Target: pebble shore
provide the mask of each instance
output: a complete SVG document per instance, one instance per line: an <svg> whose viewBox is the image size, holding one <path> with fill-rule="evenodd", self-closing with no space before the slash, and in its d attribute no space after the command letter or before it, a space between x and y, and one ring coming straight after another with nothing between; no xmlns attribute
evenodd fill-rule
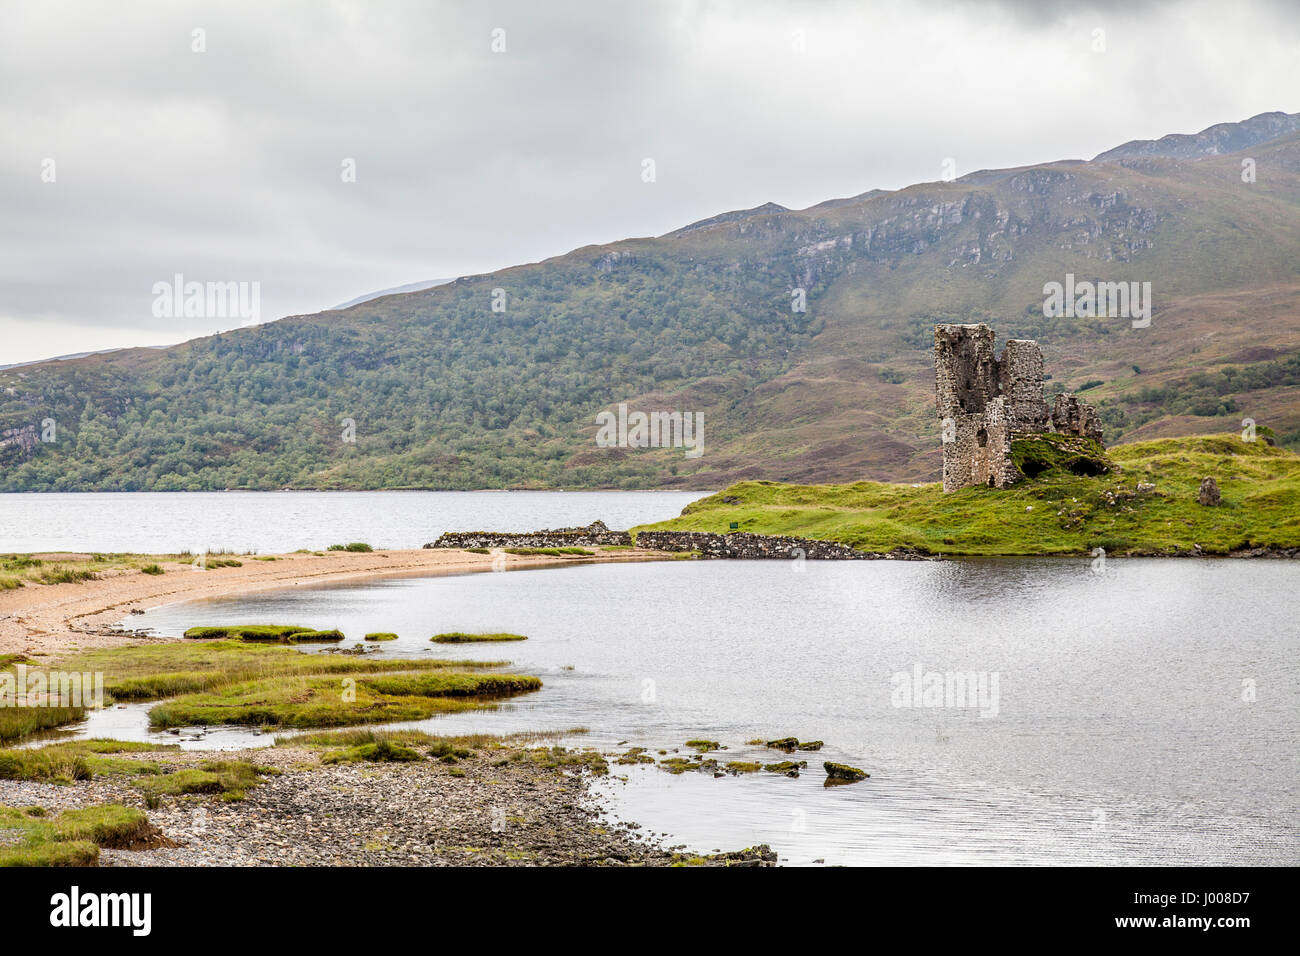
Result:
<svg viewBox="0 0 1300 956"><path fill-rule="evenodd" d="M147 810L150 820L174 846L138 851L101 849L100 866L424 866L669 865L686 860L698 865L773 865L777 857L765 847L702 858L673 852L638 836L634 829L602 820L589 798L582 773L502 761L502 751L481 752L452 766L430 760L417 763L351 763L322 765L313 751L278 746L272 749L221 753L132 754L132 759L153 759L183 765L214 759L243 759L280 770L237 802L211 797L165 798L161 806ZM91 781L66 785L0 780L0 805L19 806L41 805L51 811L108 803L145 807L140 791L110 778L98 777Z"/></svg>

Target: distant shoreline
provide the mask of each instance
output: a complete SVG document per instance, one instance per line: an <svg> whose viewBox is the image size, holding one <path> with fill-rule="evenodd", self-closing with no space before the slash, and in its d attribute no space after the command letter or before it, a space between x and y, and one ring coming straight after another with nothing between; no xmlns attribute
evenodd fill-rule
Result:
<svg viewBox="0 0 1300 956"><path fill-rule="evenodd" d="M492 571L494 556L449 549L418 549L300 554L263 555L243 561L242 566L198 570L175 556L156 557L163 574L151 575L134 568L104 571L94 579L72 583L47 584L29 583L23 587L0 592L0 654L24 654L35 657L61 655L73 648L105 647L159 640L111 629L132 612L194 599L225 597L307 585L408 576L454 575ZM576 564L663 560L670 556L642 550L601 552L575 559L545 555L503 555L506 571Z"/></svg>

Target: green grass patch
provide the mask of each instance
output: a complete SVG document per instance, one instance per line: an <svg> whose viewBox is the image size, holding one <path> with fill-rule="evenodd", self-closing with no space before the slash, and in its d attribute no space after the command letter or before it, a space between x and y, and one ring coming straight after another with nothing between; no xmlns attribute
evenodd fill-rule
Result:
<svg viewBox="0 0 1300 956"><path fill-rule="evenodd" d="M37 733L74 723L84 718L86 712L83 708L65 707L10 707L0 707L0 745L7 745L19 742Z"/></svg>
<svg viewBox="0 0 1300 956"><path fill-rule="evenodd" d="M155 576L164 574L165 572L163 568L154 562L141 568L142 573Z"/></svg>
<svg viewBox="0 0 1300 956"><path fill-rule="evenodd" d="M637 747L631 747L625 753L618 756L614 763L621 765L630 765L651 764L655 763L655 758L646 752L645 748Z"/></svg>
<svg viewBox="0 0 1300 956"><path fill-rule="evenodd" d="M93 779L93 772L85 754L68 748L54 746L45 748L0 751L0 779L68 783Z"/></svg>
<svg viewBox="0 0 1300 956"><path fill-rule="evenodd" d="M43 747L0 751L0 779L23 780L64 783L91 779L96 775L131 776L158 773L157 763L131 760L118 755L144 752L177 751L180 746L94 738L53 743Z"/></svg>
<svg viewBox="0 0 1300 956"><path fill-rule="evenodd" d="M522 635L504 632L494 633L480 633L449 632L434 635L430 640L435 643L452 644L489 642L506 642L527 640L526 636Z"/></svg>
<svg viewBox="0 0 1300 956"><path fill-rule="evenodd" d="M398 639L398 635L391 632L372 632L364 635L364 641L381 642L393 641Z"/></svg>
<svg viewBox="0 0 1300 956"><path fill-rule="evenodd" d="M1095 477L1111 472L1114 467L1100 443L1088 438L1056 434L1043 434L1030 439L1016 439L1011 442L1012 461L1026 478L1035 479L1049 472Z"/></svg>
<svg viewBox="0 0 1300 956"><path fill-rule="evenodd" d="M84 718L86 709L77 707L17 706L0 706L0 747L19 742L37 733L74 723ZM0 655L0 672L8 673L19 664L33 665L34 661L22 654ZM16 688L9 688L8 702L12 705Z"/></svg>
<svg viewBox="0 0 1300 956"><path fill-rule="evenodd" d="M305 643L334 642L345 638L339 630L318 630L298 625L251 625L199 626L187 629L183 635L186 639L199 640L209 640L230 639L251 642Z"/></svg>
<svg viewBox="0 0 1300 956"><path fill-rule="evenodd" d="M100 847L131 848L151 840L154 832L145 814L139 810L118 805L66 810L52 818L39 807L22 809L0 806L0 830L19 831L19 842L0 846L0 866L88 866L97 864Z"/></svg>
<svg viewBox="0 0 1300 956"><path fill-rule="evenodd" d="M527 733L504 736L484 734L444 736L416 730L389 730L362 727L343 730L322 731L275 738L275 747L333 748L353 747L382 742L397 744L412 748L424 747L431 750L444 747L478 749L489 749L503 746L509 741L539 739L543 737L555 737L554 733ZM582 732L581 728L564 733Z"/></svg>
<svg viewBox="0 0 1300 956"><path fill-rule="evenodd" d="M343 641L345 635L337 629L328 630L312 630L297 632L289 635L284 639L286 643L327 643Z"/></svg>
<svg viewBox="0 0 1300 956"><path fill-rule="evenodd" d="M279 773L275 770L255 765L246 761L224 761L216 760L203 763L197 767L189 767L161 773L140 782L139 786L147 796L155 799L165 796L204 795L219 795L224 800L242 800L247 791L260 784L265 776Z"/></svg>
<svg viewBox="0 0 1300 956"><path fill-rule="evenodd" d="M540 555L564 557L569 556L592 556L595 552L579 547L511 547L503 549L506 553L518 555Z"/></svg>
<svg viewBox="0 0 1300 956"><path fill-rule="evenodd" d="M1300 548L1300 455L1261 441L1245 442L1236 434L1155 440L1112 447L1104 453L1112 469L1103 475L1076 474L1081 456L1095 451L1050 439L1018 448L1022 461L1034 460L1045 466L1040 473L1007 489L972 487L945 495L938 484L913 485L864 482L842 485L793 485L762 481L743 482L688 505L680 517L635 529L727 532L734 521L741 531L835 541L870 553L908 549L936 555L1082 555L1108 541L1118 552L1156 555L1191 551L1194 544L1213 555L1249 547ZM1200 481L1214 475L1223 493L1223 507L1205 508L1196 501ZM1154 491L1137 491L1138 483L1154 485Z"/></svg>
<svg viewBox="0 0 1300 956"><path fill-rule="evenodd" d="M288 646L230 641L199 641L154 644L87 651L67 658L54 665L57 669L105 673L105 693L114 700L151 700L214 689L220 685L290 675L346 675L398 670L476 669L500 666L503 662L484 662L437 660L378 660L338 655L307 654ZM47 708L9 708L36 712ZM1 720L6 709L0 709Z"/></svg>
<svg viewBox="0 0 1300 956"><path fill-rule="evenodd" d="M515 751L510 758L511 762L522 763L550 770L572 769L582 771L588 771L597 776L607 775L609 771L608 763L604 756L595 750L579 750L556 745L550 747L528 748Z"/></svg>
<svg viewBox="0 0 1300 956"><path fill-rule="evenodd" d="M364 762L418 762L424 759L417 751L403 745L387 741L380 741L347 748L328 754L322 759L322 763L331 764L363 761Z"/></svg>
<svg viewBox="0 0 1300 956"><path fill-rule="evenodd" d="M207 692L184 695L150 710L150 724L159 728L200 725L227 724L293 728L305 728L420 720L438 714L491 706L495 699L538 689L542 681L530 676L447 671L436 673L398 673L351 676L288 676L234 683Z"/></svg>
<svg viewBox="0 0 1300 956"><path fill-rule="evenodd" d="M484 672L502 665L501 661L377 660L356 656L308 654L287 646L237 641L192 641L86 651L53 665L61 669L104 672L106 694L113 700L151 700L176 698L153 708L149 719L154 727L224 724L296 728L329 727L423 719L437 714L491 706L501 698L538 689L542 685L538 677ZM0 708L0 727L5 718L36 718L48 714L52 708ZM47 777L73 778L79 769L64 765L45 772ZM35 731L30 724L11 729L19 737ZM68 756L85 758L86 751Z"/></svg>
<svg viewBox="0 0 1300 956"><path fill-rule="evenodd" d="M97 579L98 575L95 571L84 568L59 565L40 570L33 577L42 584L51 585L65 583L78 583L84 581Z"/></svg>
<svg viewBox="0 0 1300 956"><path fill-rule="evenodd" d="M353 542L345 544L335 544L328 546L327 551L335 551L359 553L368 553L374 550L372 546L367 543L361 542Z"/></svg>

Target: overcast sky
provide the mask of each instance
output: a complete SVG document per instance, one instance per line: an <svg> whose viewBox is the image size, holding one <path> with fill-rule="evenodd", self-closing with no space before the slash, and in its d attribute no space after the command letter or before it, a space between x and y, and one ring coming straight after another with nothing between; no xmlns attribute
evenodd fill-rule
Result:
<svg viewBox="0 0 1300 956"><path fill-rule="evenodd" d="M938 179L944 157L956 159L956 172L1091 156L1126 140L1186 132L1272 110L1300 111L1300 21L1292 4L1259 0L1223 3L1059 2L584 0L389 2L382 0L115 3L0 0L0 364L123 345L166 344L242 324L237 317L154 317L154 284L182 273L187 281L259 283L261 319L324 309L363 293L421 280L478 273L624 237L656 235L719 212L773 201L796 209L830 198ZM655 160L655 182L642 181L646 158ZM344 182L344 161L355 160L355 182ZM504 52L493 52L495 30L504 30Z"/></svg>

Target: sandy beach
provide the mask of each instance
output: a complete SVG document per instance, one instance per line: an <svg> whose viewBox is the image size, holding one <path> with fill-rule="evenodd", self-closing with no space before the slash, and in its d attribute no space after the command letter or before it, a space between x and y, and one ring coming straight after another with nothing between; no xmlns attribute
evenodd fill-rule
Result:
<svg viewBox="0 0 1300 956"><path fill-rule="evenodd" d="M400 740L416 748L404 762L331 761L339 746L281 746L228 751L133 750L121 766L103 766L75 780L33 779L23 773L0 774L0 806L43 808L42 815L112 804L148 812L149 839L134 845L103 843L96 860L100 866L385 866L634 865L772 866L777 856L767 847L698 856L667 847L635 825L610 821L587 788L590 775L609 773L607 759L587 748L580 752L555 746L561 737L511 740L453 738L455 756L436 737L408 736ZM662 560L672 556L654 551L610 551L576 559L542 555L492 555L457 550L425 549L404 551L297 553L265 560L239 555L240 566L197 569L175 557L156 559L164 574L148 574L136 569L111 570L83 583L35 584L0 593L0 651L50 659L77 649L166 641L116 629L129 612L192 599L382 577L491 572L536 569L572 563ZM256 767L257 784L233 801L204 789L159 799L146 796L146 783L215 766ZM39 555L45 561L73 561L85 555ZM20 838L11 832L0 848Z"/></svg>
<svg viewBox="0 0 1300 956"><path fill-rule="evenodd" d="M269 590L393 576L416 576L492 572L493 555L450 549L382 550L365 553L340 552L282 554L269 561L241 556L242 566L197 570L187 562L158 558L166 573L152 576L137 570L107 571L95 580L48 585L30 583L21 588L0 592L0 654L19 653L38 658L61 654L74 649L122 645L147 640L112 628L131 612L192 599L230 596ZM578 563L660 560L669 556L653 551L609 551L578 559L538 555L503 554L505 572Z"/></svg>

